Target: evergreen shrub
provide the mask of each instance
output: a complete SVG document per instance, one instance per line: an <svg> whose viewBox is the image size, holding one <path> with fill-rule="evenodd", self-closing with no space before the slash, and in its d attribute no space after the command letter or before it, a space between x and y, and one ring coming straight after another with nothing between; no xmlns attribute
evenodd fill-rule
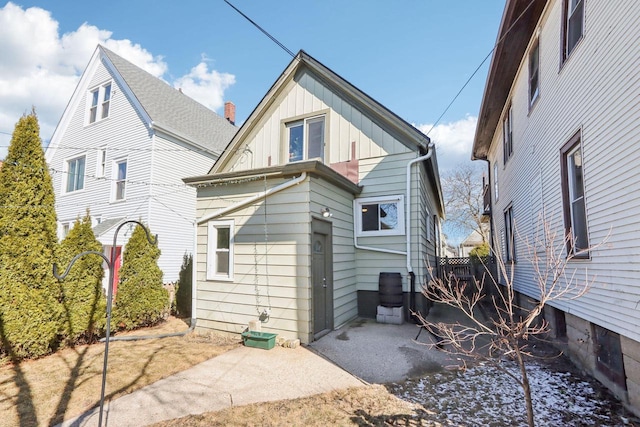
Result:
<svg viewBox="0 0 640 427"><path fill-rule="evenodd" d="M192 315L192 279L193 257L189 254L185 254L183 257L183 261L179 275L176 293L176 314L181 317L186 318L190 318Z"/></svg>

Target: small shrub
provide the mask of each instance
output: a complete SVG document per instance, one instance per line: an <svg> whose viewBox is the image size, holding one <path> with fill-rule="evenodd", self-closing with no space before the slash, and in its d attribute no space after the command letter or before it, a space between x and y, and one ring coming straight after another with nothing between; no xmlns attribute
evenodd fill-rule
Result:
<svg viewBox="0 0 640 427"><path fill-rule="evenodd" d="M181 317L188 318L192 317L192 279L193 257L189 254L184 254L183 261L179 275L179 279L177 284L177 288L175 301L176 305L176 314Z"/></svg>
<svg viewBox="0 0 640 427"><path fill-rule="evenodd" d="M490 254L490 248L488 242L484 242L481 244L476 246L470 251L469 255L472 263L479 264L482 259L486 259Z"/></svg>

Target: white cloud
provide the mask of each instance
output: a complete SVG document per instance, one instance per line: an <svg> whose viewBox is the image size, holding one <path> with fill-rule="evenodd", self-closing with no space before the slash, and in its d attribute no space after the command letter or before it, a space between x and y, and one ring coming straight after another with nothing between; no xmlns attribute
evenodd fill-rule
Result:
<svg viewBox="0 0 640 427"><path fill-rule="evenodd" d="M443 124L438 124L434 128L432 124L424 124L415 126L424 133L429 132L429 136L436 147L439 168L441 173L454 168L459 165L471 162L471 151L477 123L477 117L468 115L464 118L454 122Z"/></svg>
<svg viewBox="0 0 640 427"><path fill-rule="evenodd" d="M224 103L224 91L229 87L235 83L235 76L227 73L220 73L215 70L209 71L205 58L203 61L191 69L190 73L174 81L174 87L179 88L186 94L212 110L218 110Z"/></svg>
<svg viewBox="0 0 640 427"><path fill-rule="evenodd" d="M155 56L138 44L126 39L116 40L111 38L112 32L84 23L76 30L60 35L58 22L54 19L49 11L36 7L24 9L10 2L0 9L0 98L0 160L5 157L11 134L20 116L35 106L38 116L43 140L49 140L74 90L81 75L97 45L101 44L157 77L162 78L169 69L162 56ZM236 81L233 75L210 70L202 61L187 75L177 79L175 85L182 87L184 92L210 108L217 109L222 106L224 91Z"/></svg>

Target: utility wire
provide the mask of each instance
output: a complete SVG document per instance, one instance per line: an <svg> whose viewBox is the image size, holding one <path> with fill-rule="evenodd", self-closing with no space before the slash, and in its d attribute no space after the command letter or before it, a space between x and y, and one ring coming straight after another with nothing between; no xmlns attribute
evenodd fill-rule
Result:
<svg viewBox="0 0 640 427"><path fill-rule="evenodd" d="M427 137L440 121L470 82L487 60L491 57L498 45L503 41L513 28L520 20L536 0L531 0L525 8L517 18L505 32L497 41L489 52L467 80L451 101L426 134Z"/></svg>
<svg viewBox="0 0 640 427"><path fill-rule="evenodd" d="M295 58L296 55L283 44L254 21L241 11L237 8L228 0L224 0L227 4L247 20L259 30L275 43L292 57Z"/></svg>

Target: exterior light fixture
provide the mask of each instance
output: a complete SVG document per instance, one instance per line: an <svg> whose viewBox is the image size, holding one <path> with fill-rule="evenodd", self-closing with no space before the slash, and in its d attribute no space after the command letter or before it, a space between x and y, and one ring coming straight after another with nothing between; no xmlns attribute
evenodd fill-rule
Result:
<svg viewBox="0 0 640 427"><path fill-rule="evenodd" d="M323 207L320 212L324 218L329 218L333 216L333 215L328 207Z"/></svg>

